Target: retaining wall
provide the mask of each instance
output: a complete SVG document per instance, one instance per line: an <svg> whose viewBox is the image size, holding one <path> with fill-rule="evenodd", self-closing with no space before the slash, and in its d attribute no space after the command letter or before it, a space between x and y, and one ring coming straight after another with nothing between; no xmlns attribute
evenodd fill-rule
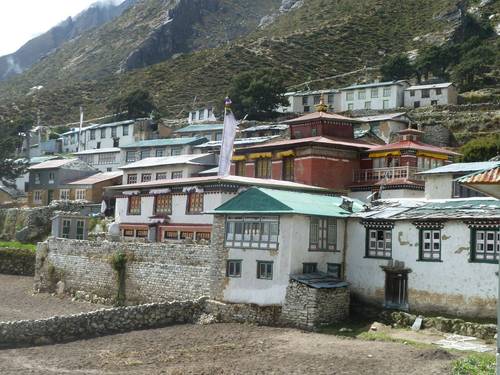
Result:
<svg viewBox="0 0 500 375"><path fill-rule="evenodd" d="M35 254L33 251L25 249L0 248L0 274L18 275L25 276L34 276L35 272Z"/></svg>

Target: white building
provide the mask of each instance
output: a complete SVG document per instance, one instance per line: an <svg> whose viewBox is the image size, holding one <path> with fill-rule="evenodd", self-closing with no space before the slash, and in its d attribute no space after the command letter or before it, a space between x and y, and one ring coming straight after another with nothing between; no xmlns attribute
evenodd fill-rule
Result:
<svg viewBox="0 0 500 375"><path fill-rule="evenodd" d="M226 226L224 244L228 252L226 266L226 280L223 295L224 301L238 303L252 303L262 305L283 304L290 279L293 274L322 273L330 274L340 281L343 277L342 265L345 248L344 236L346 221L352 210L357 211L364 209L362 205L346 198L308 192L269 189L257 187L247 190L216 209L213 213L225 215Z"/></svg>
<svg viewBox="0 0 500 375"><path fill-rule="evenodd" d="M404 103L405 107L410 107L414 108L437 105L457 104L457 100L458 96L457 89L453 83L448 82L444 83L423 85L416 85L406 88L404 92Z"/></svg>
<svg viewBox="0 0 500 375"><path fill-rule="evenodd" d="M328 106L328 112L338 112L342 110L341 102L342 98L340 91L336 89L326 89L324 90L316 90L292 92L285 93L285 97L289 100L289 105L286 107L280 107L277 112L288 113L302 113L315 112L315 106L320 104L321 97L323 96L324 104Z"/></svg>
<svg viewBox="0 0 500 375"><path fill-rule="evenodd" d="M500 201L490 198L471 198L466 199L429 201L421 200L398 200L382 202L371 210L353 215L347 224L346 280L350 283L352 296L360 300L386 307L434 314L438 313L478 318L496 318L498 255L500 251Z"/></svg>
<svg viewBox="0 0 500 375"><path fill-rule="evenodd" d="M222 140L223 127L224 127L223 123L214 123L210 124L193 124L175 131L174 134L175 136L192 138L193 137L203 137L211 141L218 141Z"/></svg>
<svg viewBox="0 0 500 375"><path fill-rule="evenodd" d="M404 91L410 84L406 81L391 81L387 82L378 82L366 84L353 85L340 89L341 97L341 111L366 110L376 110L400 108L404 106Z"/></svg>
<svg viewBox="0 0 500 375"><path fill-rule="evenodd" d="M354 136L358 139L363 139L367 141L373 141L376 143L375 141L381 141L386 144L391 143L396 137L397 133L408 128L410 121L405 112L401 112L397 113L390 113L359 117L354 118L362 122L354 124Z"/></svg>
<svg viewBox="0 0 500 375"><path fill-rule="evenodd" d="M210 121L217 121L217 119L214 114L212 106L207 108L204 108L191 111L188 116L188 122L190 123L194 123Z"/></svg>
<svg viewBox="0 0 500 375"><path fill-rule="evenodd" d="M418 173L425 179L425 198L431 199L465 198L470 197L485 196L461 184L455 180L457 179L471 173L480 171L497 166L500 162L491 162L454 163Z"/></svg>
<svg viewBox="0 0 500 375"><path fill-rule="evenodd" d="M125 160L122 158L121 149L114 147L109 148L91 149L73 153L73 155L102 172L109 172L118 170L118 168L124 164Z"/></svg>

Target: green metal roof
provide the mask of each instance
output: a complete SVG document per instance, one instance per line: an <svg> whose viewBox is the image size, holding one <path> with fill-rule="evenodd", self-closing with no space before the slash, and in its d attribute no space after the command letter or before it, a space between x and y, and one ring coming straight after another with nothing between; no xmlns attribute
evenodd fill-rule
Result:
<svg viewBox="0 0 500 375"><path fill-rule="evenodd" d="M230 200L226 202L214 210L214 213L223 214L298 214L318 216L341 217L347 217L352 213L340 207L345 198L342 197L292 191L253 187ZM351 199L353 202L353 212L358 212L363 210L363 203L357 200Z"/></svg>
<svg viewBox="0 0 500 375"><path fill-rule="evenodd" d="M133 148L148 147L171 146L186 145L191 144L196 145L205 143L209 140L204 137L185 137L181 138L169 138L161 139L145 140L132 143L121 147L122 148Z"/></svg>
<svg viewBox="0 0 500 375"><path fill-rule="evenodd" d="M175 132L177 133L184 133L195 132L212 131L223 130L224 125L221 123L218 123L214 124L193 124L186 127L180 129Z"/></svg>

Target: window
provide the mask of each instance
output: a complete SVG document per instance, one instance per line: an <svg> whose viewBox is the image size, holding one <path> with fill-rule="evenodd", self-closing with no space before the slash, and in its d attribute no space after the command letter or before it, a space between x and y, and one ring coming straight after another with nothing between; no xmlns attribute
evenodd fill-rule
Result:
<svg viewBox="0 0 500 375"><path fill-rule="evenodd" d="M117 128L118 127L115 126L111 127L111 136L112 138L116 138L117 136Z"/></svg>
<svg viewBox="0 0 500 375"><path fill-rule="evenodd" d="M136 230L136 237L139 238L147 238L148 236L148 230L144 229L140 229Z"/></svg>
<svg viewBox="0 0 500 375"><path fill-rule="evenodd" d="M33 201L36 203L42 203L42 191L38 190L33 192Z"/></svg>
<svg viewBox="0 0 500 375"><path fill-rule="evenodd" d="M199 110L199 120L203 120L204 119L205 111L203 110Z"/></svg>
<svg viewBox="0 0 500 375"><path fill-rule="evenodd" d="M392 258L392 230L384 229L367 229L367 237L368 235L366 257L383 258Z"/></svg>
<svg viewBox="0 0 500 375"><path fill-rule="evenodd" d="M235 175L238 176L245 176L246 172L246 164L245 160L240 160L242 161L236 161L235 164Z"/></svg>
<svg viewBox="0 0 500 375"><path fill-rule="evenodd" d="M366 91L364 90L359 90L358 93L358 99L363 100L365 99L366 95Z"/></svg>
<svg viewBox="0 0 500 375"><path fill-rule="evenodd" d="M352 91L350 91L346 93L346 100L349 101L353 101L354 99L354 92Z"/></svg>
<svg viewBox="0 0 500 375"><path fill-rule="evenodd" d="M50 184L54 184L55 180L55 173L53 172L49 172L48 183Z"/></svg>
<svg viewBox="0 0 500 375"><path fill-rule="evenodd" d="M340 279L342 279L341 266L341 264L335 263L327 263L327 273L335 278Z"/></svg>
<svg viewBox="0 0 500 375"><path fill-rule="evenodd" d="M128 163L137 161L136 160L136 152L134 151L127 151L126 154L126 162Z"/></svg>
<svg viewBox="0 0 500 375"><path fill-rule="evenodd" d="M143 173L141 176L141 182L147 182L151 181L152 177L152 174L150 173Z"/></svg>
<svg viewBox="0 0 500 375"><path fill-rule="evenodd" d="M111 164L115 163L116 159L116 155L112 153L104 153L98 155L98 164Z"/></svg>
<svg viewBox="0 0 500 375"><path fill-rule="evenodd" d="M471 261L488 262L498 262L498 255L500 251L500 230L496 229L481 229L471 228Z"/></svg>
<svg viewBox="0 0 500 375"><path fill-rule="evenodd" d="M322 218L312 216L314 217L310 217L310 226L309 249L311 251L336 251L337 249L336 242L337 244L337 224L336 219L332 218Z"/></svg>
<svg viewBox="0 0 500 375"><path fill-rule="evenodd" d="M389 87L387 87L383 89L383 97L390 97L391 95L391 88Z"/></svg>
<svg viewBox="0 0 500 375"><path fill-rule="evenodd" d="M428 89L422 89L421 93L421 97L424 98L429 98L430 96L430 90Z"/></svg>
<svg viewBox="0 0 500 375"><path fill-rule="evenodd" d="M194 238L194 234L193 232L183 231L184 232L180 232L180 239L184 240L186 239L193 240Z"/></svg>
<svg viewBox="0 0 500 375"><path fill-rule="evenodd" d="M241 267L242 261L240 260L228 260L227 262L226 271L226 275L229 277L241 277Z"/></svg>
<svg viewBox="0 0 500 375"><path fill-rule="evenodd" d="M414 97L415 95L415 90L411 90L409 91L410 93L410 97Z"/></svg>
<svg viewBox="0 0 500 375"><path fill-rule="evenodd" d="M371 98L378 98L378 90L379 92L378 88L372 88L371 91Z"/></svg>
<svg viewBox="0 0 500 375"><path fill-rule="evenodd" d="M129 132L129 125L123 125L122 128L122 135L124 136L128 136Z"/></svg>
<svg viewBox="0 0 500 375"><path fill-rule="evenodd" d="M470 189L456 181L453 181L452 186L453 193L452 198L461 198L476 197L480 197L484 196L484 195L474 190Z"/></svg>
<svg viewBox="0 0 500 375"><path fill-rule="evenodd" d="M304 112L310 112L311 110L310 106L304 106Z"/></svg>
<svg viewBox="0 0 500 375"><path fill-rule="evenodd" d="M371 103L372 102L368 101L364 103L364 108L367 109L371 109Z"/></svg>
<svg viewBox="0 0 500 375"><path fill-rule="evenodd" d="M334 104L334 94L328 94L327 99L328 104L330 104L330 105Z"/></svg>
<svg viewBox="0 0 500 375"><path fill-rule="evenodd" d="M302 103L305 107L306 106L309 104L309 97L307 96L302 96Z"/></svg>
<svg viewBox="0 0 500 375"><path fill-rule="evenodd" d="M151 157L150 156L150 150L142 150L140 153L140 158L141 160L147 158Z"/></svg>
<svg viewBox="0 0 500 375"><path fill-rule="evenodd" d="M196 112L191 112L191 116L190 116L192 121L195 120L196 120Z"/></svg>
<svg viewBox="0 0 500 375"><path fill-rule="evenodd" d="M210 241L211 233L209 232L196 232L196 241L204 240L206 241Z"/></svg>
<svg viewBox="0 0 500 375"><path fill-rule="evenodd" d="M317 271L317 263L303 263L303 272L304 274L311 273L316 273Z"/></svg>
<svg viewBox="0 0 500 375"><path fill-rule="evenodd" d="M127 184L133 184L137 183L137 174L129 174L127 177Z"/></svg>
<svg viewBox="0 0 500 375"><path fill-rule="evenodd" d="M62 200L69 200L70 196L70 190L68 189L61 189L59 192L59 199Z"/></svg>
<svg viewBox="0 0 500 375"><path fill-rule="evenodd" d="M79 240L83 240L84 238L84 230L85 222L82 220L77 220L76 223L76 239Z"/></svg>
<svg viewBox="0 0 500 375"><path fill-rule="evenodd" d="M313 101L314 105L318 105L320 103L321 97L320 95L316 95L313 97Z"/></svg>
<svg viewBox="0 0 500 375"><path fill-rule="evenodd" d="M75 194L75 199L78 200L85 200L86 198L86 190L84 189L76 189Z"/></svg>
<svg viewBox="0 0 500 375"><path fill-rule="evenodd" d="M128 200L128 214L131 215L140 215L141 213L141 196L130 196Z"/></svg>
<svg viewBox="0 0 500 375"><path fill-rule="evenodd" d="M414 104L414 108L419 108L420 106L420 101L415 101Z"/></svg>
<svg viewBox="0 0 500 375"><path fill-rule="evenodd" d="M162 173L157 173L156 176L156 180L162 180L167 179L167 173L165 172L160 172Z"/></svg>
<svg viewBox="0 0 500 375"><path fill-rule="evenodd" d="M389 107L389 100L383 100L383 109L388 109Z"/></svg>
<svg viewBox="0 0 500 375"><path fill-rule="evenodd" d="M257 261L257 278L259 279L263 279L272 280L273 276L273 262L261 261Z"/></svg>
<svg viewBox="0 0 500 375"><path fill-rule="evenodd" d="M213 114L213 110L214 109L210 108L206 111L208 112L207 114L207 118L210 119L211 119Z"/></svg>
<svg viewBox="0 0 500 375"><path fill-rule="evenodd" d="M70 220L63 220L62 223L62 238L66 238L67 240L70 236L71 222Z"/></svg>
<svg viewBox="0 0 500 375"><path fill-rule="evenodd" d="M442 89L440 88L436 88L435 91L435 95L441 95L442 93Z"/></svg>
<svg viewBox="0 0 500 375"><path fill-rule="evenodd" d="M348 106L348 110L351 111L354 109L354 104L353 103L349 103Z"/></svg>
<svg viewBox="0 0 500 375"><path fill-rule="evenodd" d="M34 176L34 183L36 184L40 184L41 182L40 178L40 174L39 173L35 173Z"/></svg>
<svg viewBox="0 0 500 375"><path fill-rule="evenodd" d="M187 213L201 213L203 210L204 201L204 197L203 193L199 193L193 192L194 193L189 193L187 197Z"/></svg>
<svg viewBox="0 0 500 375"><path fill-rule="evenodd" d="M183 177L183 172L181 171L173 171L171 174L171 178L174 179L179 179Z"/></svg>
<svg viewBox="0 0 500 375"><path fill-rule="evenodd" d="M247 216L243 217L239 216L228 216L226 223L226 240L225 244L227 247L257 249L278 249L279 222L279 218L275 216Z"/></svg>
<svg viewBox="0 0 500 375"><path fill-rule="evenodd" d="M156 149L155 156L158 157L163 157L164 155L164 150L162 149Z"/></svg>
<svg viewBox="0 0 500 375"><path fill-rule="evenodd" d="M436 100L431 100L431 105L434 105L432 106L438 105L438 101Z"/></svg>
<svg viewBox="0 0 500 375"><path fill-rule="evenodd" d="M95 140L96 138L96 133L95 129L91 129L90 132L90 140Z"/></svg>
<svg viewBox="0 0 500 375"><path fill-rule="evenodd" d="M106 138L106 128L102 128L100 132L100 137L101 139Z"/></svg>
<svg viewBox="0 0 500 375"><path fill-rule="evenodd" d="M171 151L171 156L174 156L181 155L182 151L182 149L180 148L172 148Z"/></svg>
<svg viewBox="0 0 500 375"><path fill-rule="evenodd" d="M272 163L271 158L257 158L255 164L255 177L258 178L271 178L271 171Z"/></svg>
<svg viewBox="0 0 500 375"><path fill-rule="evenodd" d="M179 238L179 233L176 231L165 231L164 234L164 239L167 240L178 240Z"/></svg>
<svg viewBox="0 0 500 375"><path fill-rule="evenodd" d="M162 195L157 195L155 198L155 214L171 214L172 210L172 195L170 194L160 194Z"/></svg>
<svg viewBox="0 0 500 375"><path fill-rule="evenodd" d="M282 176L283 180L288 181L294 181L294 158L292 157L285 157L287 158L283 158L283 164L282 169L283 167Z"/></svg>
<svg viewBox="0 0 500 375"><path fill-rule="evenodd" d="M432 261L439 261L441 258L441 230L437 228L435 229L420 229L420 236L419 247L420 253L419 260Z"/></svg>

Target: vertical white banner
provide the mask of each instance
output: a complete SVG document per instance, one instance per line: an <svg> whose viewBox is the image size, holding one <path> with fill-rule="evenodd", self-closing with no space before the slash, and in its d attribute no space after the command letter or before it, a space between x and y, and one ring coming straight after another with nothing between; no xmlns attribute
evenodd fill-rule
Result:
<svg viewBox="0 0 500 375"><path fill-rule="evenodd" d="M232 158L234 142L236 134L238 123L230 109L226 108L224 120L223 137L220 151L219 164L218 176L226 176L230 174L231 160ZM226 99L226 102L230 99Z"/></svg>

